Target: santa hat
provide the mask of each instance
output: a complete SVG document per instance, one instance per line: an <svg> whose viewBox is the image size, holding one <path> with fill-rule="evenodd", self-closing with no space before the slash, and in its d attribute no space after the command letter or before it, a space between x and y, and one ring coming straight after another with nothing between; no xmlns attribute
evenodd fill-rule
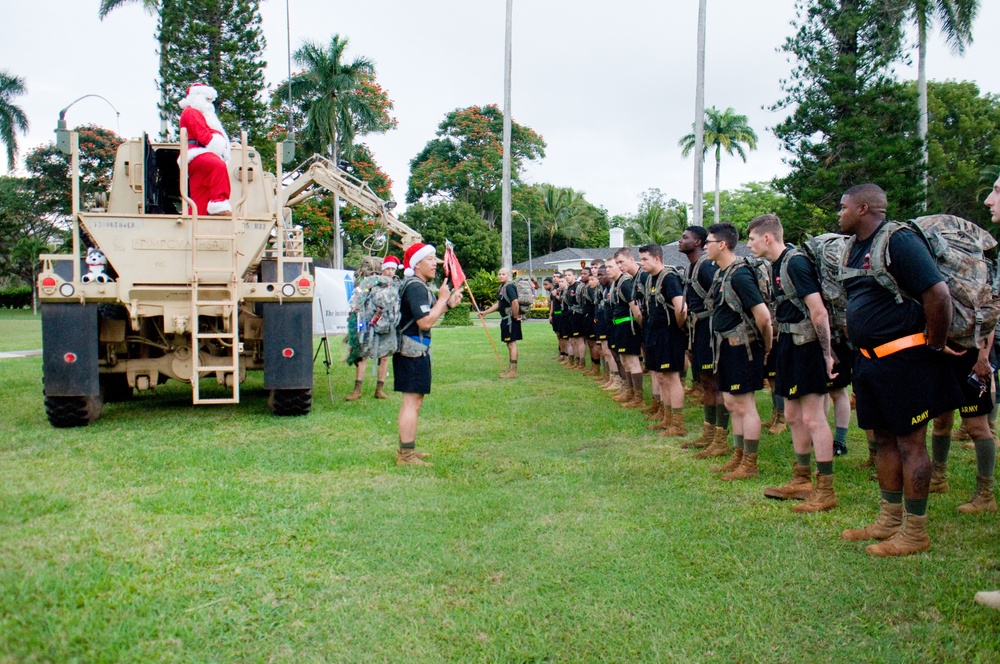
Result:
<svg viewBox="0 0 1000 664"><path fill-rule="evenodd" d="M408 277L414 276L413 266L429 256L436 253L436 248L432 245L421 243L415 243L405 250L403 259L404 275Z"/></svg>
<svg viewBox="0 0 1000 664"><path fill-rule="evenodd" d="M400 262L395 256L389 255L384 258L381 268L383 271L387 269L396 269L400 266Z"/></svg>
<svg viewBox="0 0 1000 664"><path fill-rule="evenodd" d="M217 92L213 87L203 84L197 83L190 86L186 91L186 97L177 103L182 109L186 107L195 99L201 99L209 103L213 103L218 96Z"/></svg>

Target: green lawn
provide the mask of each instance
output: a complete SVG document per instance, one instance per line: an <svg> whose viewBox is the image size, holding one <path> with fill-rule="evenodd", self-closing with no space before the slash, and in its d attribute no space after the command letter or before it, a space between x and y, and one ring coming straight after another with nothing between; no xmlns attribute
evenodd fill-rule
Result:
<svg viewBox="0 0 1000 664"><path fill-rule="evenodd" d="M259 374L250 376L239 407L191 407L187 388L171 383L126 404L109 404L100 420L86 429L56 430L45 421L41 393L41 357L0 361L0 661L458 661L995 662L1000 656L1000 614L972 603L975 590L1000 588L997 516L959 517L954 508L971 495L975 465L971 451L954 450L950 494L931 497L931 552L899 560L873 559L838 533L875 517L877 488L858 467L866 456L862 433L851 429L849 456L837 462L838 509L825 514L793 515L788 504L762 498L763 487L787 480L791 461L789 436L764 436L760 479L731 485L720 481L673 443L647 432L640 414L619 409L589 381L556 365L548 325L525 324L520 381L503 381L481 327L434 330L434 389L423 409L417 444L434 455L434 469L395 468L397 394L383 402L370 399L374 381L367 377L363 401L344 403L354 371L338 361L333 371L335 400L331 405L322 364L317 364L314 413L301 419L269 416ZM2 349L41 347L37 318L1 312ZM688 430L698 433L700 409L690 408Z"/></svg>

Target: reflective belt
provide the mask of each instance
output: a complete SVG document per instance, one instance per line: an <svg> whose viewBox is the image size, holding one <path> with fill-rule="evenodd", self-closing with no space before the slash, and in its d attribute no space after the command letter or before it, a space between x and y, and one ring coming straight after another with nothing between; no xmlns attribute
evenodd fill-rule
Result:
<svg viewBox="0 0 1000 664"><path fill-rule="evenodd" d="M632 321L632 317L630 314L629 316L616 319L613 320L613 324L616 325L621 324Z"/></svg>
<svg viewBox="0 0 1000 664"><path fill-rule="evenodd" d="M562 311L560 310L554 310L553 313L553 315L561 315L562 313Z"/></svg>
<svg viewBox="0 0 1000 664"><path fill-rule="evenodd" d="M428 347L431 345L431 339L428 337L404 335L413 341L421 344Z"/></svg>
<svg viewBox="0 0 1000 664"><path fill-rule="evenodd" d="M872 349L859 349L862 355L868 359L885 357L892 354L905 349L926 344L926 336L922 333L917 333L888 342Z"/></svg>

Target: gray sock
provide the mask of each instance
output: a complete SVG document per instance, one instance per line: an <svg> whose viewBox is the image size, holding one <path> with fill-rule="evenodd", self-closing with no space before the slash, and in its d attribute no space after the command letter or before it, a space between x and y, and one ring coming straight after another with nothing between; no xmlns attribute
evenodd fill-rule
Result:
<svg viewBox="0 0 1000 664"><path fill-rule="evenodd" d="M994 441L991 439L974 440L977 466L977 477L993 478L995 470L996 460L996 449Z"/></svg>

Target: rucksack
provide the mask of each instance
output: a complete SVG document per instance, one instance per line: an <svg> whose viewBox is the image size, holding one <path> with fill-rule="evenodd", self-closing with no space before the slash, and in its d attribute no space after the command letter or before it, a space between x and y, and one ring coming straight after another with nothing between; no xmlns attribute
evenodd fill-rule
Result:
<svg viewBox="0 0 1000 664"><path fill-rule="evenodd" d="M683 277L678 268L672 265L664 265L663 269L655 279L651 274L647 283L650 284L648 291L643 294L647 311L649 311L649 301L651 293L655 299L668 313L672 317L674 314L672 304L667 302L666 298L663 294L663 284L668 275L674 274L683 281Z"/></svg>
<svg viewBox="0 0 1000 664"><path fill-rule="evenodd" d="M742 258L753 272L760 290L765 302L770 306L774 301L774 295L772 285L772 280L771 263L766 258L760 257L749 256Z"/></svg>
<svg viewBox="0 0 1000 664"><path fill-rule="evenodd" d="M793 344L801 345L817 339L817 333L812 321L808 307L799 295L789 272L789 267L792 259L798 257L805 257L812 265L812 260L808 253L797 247L786 245L787 249L779 267L778 283L780 291L774 291L774 323L778 332L792 335ZM789 301L799 310L803 317L802 321L795 323L778 323L776 314L777 309L784 301Z"/></svg>
<svg viewBox="0 0 1000 664"><path fill-rule="evenodd" d="M834 233L826 233L815 237L808 236L802 248L814 265L820 286L820 293L828 313L831 331L835 335L846 335L846 322L847 294L843 282L839 277L841 263L850 236Z"/></svg>
<svg viewBox="0 0 1000 664"><path fill-rule="evenodd" d="M724 332L713 332L715 349L714 355L717 363L719 355L717 346L722 338L727 339L735 339L736 345L744 345L747 349L748 357L752 359L751 343L760 339L760 333L753 315L745 310L731 282L736 272L743 267L750 269L754 274L760 287L762 262L764 269L769 270L769 262L758 258L754 266L746 259L738 256L729 269L716 272L715 280L719 283L716 297L708 297L705 301L707 310L712 311L720 304L724 304L740 316L741 323L731 330Z"/></svg>
<svg viewBox="0 0 1000 664"><path fill-rule="evenodd" d="M362 357L377 358L391 354L396 351L398 344L397 328L400 318L400 296L392 278L380 275L374 275L363 278L356 284L351 299L350 306L356 312L358 340Z"/></svg>
<svg viewBox="0 0 1000 664"><path fill-rule="evenodd" d="M517 291L517 299L521 312L525 314L534 306L535 302L534 289L530 278L526 276L516 278L515 284Z"/></svg>
<svg viewBox="0 0 1000 664"><path fill-rule="evenodd" d="M871 276L892 293L897 303L902 303L904 298L920 302L900 289L894 277L887 271L889 242L892 234L904 228L912 229L926 244L948 286L952 302L952 319L947 339L964 348L977 348L983 338L993 330L1000 319L1000 297L993 292L990 281L990 268L984 254L997 246L996 240L986 231L972 222L953 215L939 214L920 217L905 223L889 221L882 225L873 240L870 253L870 269L866 270L846 267L855 238L850 238L846 244L840 264L840 280L861 276Z"/></svg>

